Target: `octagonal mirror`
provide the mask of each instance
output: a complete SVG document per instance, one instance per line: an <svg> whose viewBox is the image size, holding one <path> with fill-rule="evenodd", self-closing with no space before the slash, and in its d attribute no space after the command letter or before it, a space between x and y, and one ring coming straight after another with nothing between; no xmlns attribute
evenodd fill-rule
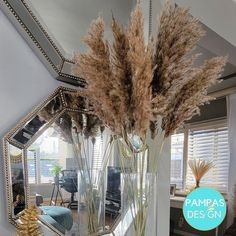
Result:
<svg viewBox="0 0 236 236"><path fill-rule="evenodd" d="M92 204L96 211L96 226L98 230L97 235L113 232L119 223L121 206L120 178L121 174L119 163L115 163L112 159L104 159L104 151L107 146L112 140L109 130L106 129L98 118L92 114L92 109L83 95L83 93L76 90L60 87L54 92L41 104L30 113L11 130L7 134L4 138L4 159L5 165L8 212L9 221L16 226L24 209L31 205L37 205L40 213L39 220L58 235L91 235L89 231L89 225L90 215L88 211L89 202L88 193L96 194L96 203ZM88 185L92 188L87 190Z"/></svg>

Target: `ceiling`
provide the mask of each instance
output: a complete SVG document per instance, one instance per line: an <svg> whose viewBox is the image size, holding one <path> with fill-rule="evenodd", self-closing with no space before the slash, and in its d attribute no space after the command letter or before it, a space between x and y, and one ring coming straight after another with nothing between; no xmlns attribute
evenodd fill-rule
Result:
<svg viewBox="0 0 236 236"><path fill-rule="evenodd" d="M236 92L236 33L235 29L236 13L236 0L226 0L228 1L217 0L211 1L213 0L171 0L180 6L188 7L192 15L198 18L202 22L203 26L207 33L207 35L199 42L200 50L205 58L217 55L219 56L226 55L228 56L228 62L225 68L224 72L222 76L224 80L221 83L211 87L209 90L210 93L214 93L221 90L228 90L234 87L234 90L231 89L231 91ZM219 96L225 93L218 93ZM163 4L164 0L161 0Z"/></svg>
<svg viewBox="0 0 236 236"><path fill-rule="evenodd" d="M230 88L235 87L234 91L232 92L236 92L236 47L224 38L211 29L207 26L203 24L202 25L203 29L206 31L206 35L199 41L197 49L202 55L198 62L200 66L204 61L205 60L215 56L227 56L228 58L228 62L225 67L221 77L222 81L222 82L213 86L209 89L209 93L214 93L223 90L227 90ZM216 94L214 95L219 96L220 96L224 94L224 93Z"/></svg>
<svg viewBox="0 0 236 236"><path fill-rule="evenodd" d="M214 93L214 92L230 88L236 86L236 67L230 63L228 62L225 67L223 72L221 76L222 80L221 83L217 84L213 86L209 89L209 93ZM197 60L195 64L197 66L201 65L204 61L218 55L211 52L205 48L198 46L197 45L196 52L201 54L201 55Z"/></svg>

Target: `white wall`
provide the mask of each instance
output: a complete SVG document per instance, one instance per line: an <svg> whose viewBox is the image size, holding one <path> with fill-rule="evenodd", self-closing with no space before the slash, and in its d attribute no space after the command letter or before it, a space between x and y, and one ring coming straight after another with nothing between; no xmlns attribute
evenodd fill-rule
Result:
<svg viewBox="0 0 236 236"><path fill-rule="evenodd" d="M162 153L160 161L158 168L158 175L157 196L157 223L156 221L157 227L157 236L169 236L169 232L170 212L170 168L171 160L170 162L171 156L171 143L169 138L165 142Z"/></svg>
<svg viewBox="0 0 236 236"><path fill-rule="evenodd" d="M4 134L15 125L22 118L30 112L34 106L38 104L44 98L58 86L60 85L49 73L28 46L1 11L0 12L0 139L2 140ZM7 216L6 206L3 168L2 145L0 147L0 225L0 235L11 236L14 228L8 223Z"/></svg>
<svg viewBox="0 0 236 236"><path fill-rule="evenodd" d="M157 193L156 198L157 196L157 222L153 222L156 223L157 231L157 236L169 236L170 211L170 168L171 160L170 162L171 156L171 143L170 139L167 139L163 148L161 158L158 167ZM157 33L158 31L158 23L157 19L159 18L160 12L163 5L163 0L152 0L152 9L151 22L152 20L151 29L151 33L154 38ZM146 19L147 21L147 16L145 13ZM145 2L145 0L142 1Z"/></svg>

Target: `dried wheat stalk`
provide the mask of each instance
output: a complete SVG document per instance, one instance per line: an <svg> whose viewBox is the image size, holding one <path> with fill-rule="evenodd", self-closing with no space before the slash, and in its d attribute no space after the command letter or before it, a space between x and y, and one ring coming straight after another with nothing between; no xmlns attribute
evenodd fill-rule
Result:
<svg viewBox="0 0 236 236"><path fill-rule="evenodd" d="M149 126L150 122L152 118L152 112L150 104L151 98L151 89L150 85L152 80L153 75L152 70L152 52L153 50L151 45L145 45L144 33L144 21L142 11L140 6L138 6L131 15L131 23L130 28L127 34L129 44L130 48L127 55L127 58L131 66L132 78L132 95L130 104L130 108L132 116L134 123L134 132L141 136L146 132Z"/></svg>
<svg viewBox="0 0 236 236"><path fill-rule="evenodd" d="M190 169L191 169L196 181L196 188L198 188L201 180L202 178L214 165L212 161L208 161L197 159L191 159L193 160L189 160L188 162Z"/></svg>
<svg viewBox="0 0 236 236"><path fill-rule="evenodd" d="M187 120L191 119L194 114L199 114L199 106L213 99L213 98L207 95L207 90L210 85L216 83L216 79L221 75L222 69L226 62L226 57L215 57L205 62L205 63L202 67L198 69L194 76L191 78L189 82L185 84L173 100L166 108L170 110L166 114L163 119L163 128L166 132L166 136L169 136Z"/></svg>
<svg viewBox="0 0 236 236"><path fill-rule="evenodd" d="M194 68L194 62L198 55L194 54L193 51L197 43L204 34L199 22L196 18L192 17L187 9L179 7L174 7L167 3L163 9L159 22L159 31L154 47L151 43L146 44L144 38L144 23L142 11L139 5L135 8L131 15L130 25L127 29L123 29L113 17L112 24L112 30L114 39L112 44L104 39L104 20L100 17L92 23L90 29L84 40L90 50L84 54L77 54L75 58L75 65L74 70L75 74L85 79L87 83L86 95L89 99L94 108L94 112L114 133L119 135L124 132L131 133L144 137L149 128L155 133L157 125L157 120L159 116L163 117L163 123L162 127L165 131L167 136L171 135L185 120L189 119L199 111L198 107L211 99L207 94L207 90L210 85L216 82L226 61L225 57L214 58L207 61L200 68Z"/></svg>
<svg viewBox="0 0 236 236"><path fill-rule="evenodd" d="M86 138L90 137L94 137L98 135L100 129L103 125L101 121L98 117L93 115L89 113L91 106L88 102L86 96L80 91L79 93L75 92L67 93L65 95L67 107L71 109L77 110L80 112L70 112L68 111L62 114L54 123L54 127L57 132L61 138L68 142L72 143L72 131L71 133L72 128L76 128L79 133L84 134ZM40 110L39 115L40 119L44 120L48 122L58 113L63 109L60 101L57 96L51 101L42 109Z"/></svg>
<svg viewBox="0 0 236 236"><path fill-rule="evenodd" d="M90 30L84 40L85 43L89 46L90 50L87 54L80 54L75 57L76 61L79 62L75 68L75 73L84 78L86 78L88 85L87 91L87 95L94 106L95 112L101 120L102 120L114 130L116 130L117 125L119 125L118 118L117 117L119 113L119 106L116 105L120 103L120 96L115 95L120 90L114 90L113 81L113 75L111 66L110 53L108 42L103 40L104 30L104 21L100 16L98 19L92 22Z"/></svg>
<svg viewBox="0 0 236 236"><path fill-rule="evenodd" d="M116 90L120 91L120 99L119 110L121 115L118 119L120 120L121 126L126 127L130 127L130 122L129 118L131 114L129 108L131 102L133 82L132 84L132 74L130 61L128 59L128 54L130 47L127 35L123 28L119 24L113 16L112 23L112 29L114 40L112 48L111 60L113 71L113 75L115 79L114 84Z"/></svg>

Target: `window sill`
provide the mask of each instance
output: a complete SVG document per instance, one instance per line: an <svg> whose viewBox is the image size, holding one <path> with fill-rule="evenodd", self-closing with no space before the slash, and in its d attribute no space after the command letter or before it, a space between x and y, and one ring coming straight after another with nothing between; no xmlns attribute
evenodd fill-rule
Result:
<svg viewBox="0 0 236 236"><path fill-rule="evenodd" d="M33 186L51 186L53 184L51 183L44 183L34 184L36 183L32 184L32 183L28 185Z"/></svg>
<svg viewBox="0 0 236 236"><path fill-rule="evenodd" d="M174 196L170 198L170 207L173 208L177 208L181 209L183 208L183 204L185 200L186 197L182 196Z"/></svg>
<svg viewBox="0 0 236 236"><path fill-rule="evenodd" d="M184 201L186 197L190 192L191 191L183 190L176 190L175 195L176 196L171 196L170 199L170 207L177 208L182 208L183 206ZM227 193L221 193L224 198L227 204L228 201L228 198Z"/></svg>
<svg viewBox="0 0 236 236"><path fill-rule="evenodd" d="M185 197L192 191L187 190L183 190L177 189L175 193L175 196Z"/></svg>

